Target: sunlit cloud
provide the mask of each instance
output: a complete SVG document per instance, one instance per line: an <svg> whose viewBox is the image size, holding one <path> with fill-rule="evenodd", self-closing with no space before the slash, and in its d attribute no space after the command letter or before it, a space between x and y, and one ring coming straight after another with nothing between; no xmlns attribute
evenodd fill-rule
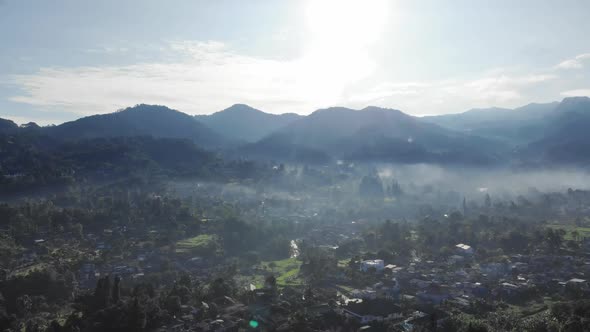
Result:
<svg viewBox="0 0 590 332"><path fill-rule="evenodd" d="M225 44L218 42L202 42L181 41L170 43L167 52L174 52L180 60L166 63L149 62L123 66L59 67L42 68L34 74L13 76L14 82L22 88L23 94L11 97L12 101L43 107L56 107L78 114L90 114L110 112L116 109L139 103L163 104L192 114L209 113L225 108L233 103L247 103L270 112L309 112L318 107L337 103L346 86L370 73L345 70L346 63L311 55L299 59L289 60L268 59L237 54L231 51Z"/></svg>
<svg viewBox="0 0 590 332"><path fill-rule="evenodd" d="M561 92L561 95L568 97L583 96L590 96L590 88L586 89L577 89L565 91Z"/></svg>
<svg viewBox="0 0 590 332"><path fill-rule="evenodd" d="M562 69L579 69L584 67L584 62L588 60L590 60L590 53L586 53L578 55L576 57L569 59L563 61L556 66L557 68Z"/></svg>
<svg viewBox="0 0 590 332"><path fill-rule="evenodd" d="M181 41L168 42L160 51L168 62L156 61L125 65L70 67L45 67L34 73L12 76L12 83L19 87L23 93L10 97L11 101L33 105L37 110L51 112L56 110L81 115L105 113L139 103L162 104L190 114L206 114L218 111L236 103L245 103L268 112L277 113L291 112L306 114L323 107L336 106L363 108L369 105L396 108L414 115L454 113L477 107L515 107L532 101L526 90L562 80L567 74L549 69L530 73L516 69L494 69L468 78L409 82L375 79L377 66L366 48L344 52L340 48L338 55L313 43L309 44L301 56L293 59L268 58L237 53L229 45L216 41ZM587 95L587 89L563 91L562 96ZM586 59L585 55L579 55L578 62ZM556 97L567 87L555 92Z"/></svg>
<svg viewBox="0 0 590 332"><path fill-rule="evenodd" d="M306 14L308 37L297 57L288 59L246 55L237 53L224 43L217 41L173 41L158 50L163 60L156 60L127 65L101 65L82 67L43 67L37 73L13 76L13 80L22 90L21 94L11 97L11 101L29 104L42 109L58 109L83 115L110 112L116 109L139 103L164 104L188 113L197 114L216 112L234 103L245 103L269 112L278 113L288 112L307 113L319 108L345 104L351 87L374 73L378 67L371 55L371 46L381 40L389 2L385 0L373 0L369 5L363 0L328 0L307 2ZM131 52L129 47L101 47L87 52Z"/></svg>
<svg viewBox="0 0 590 332"><path fill-rule="evenodd" d="M425 82L410 82L406 83L384 82L374 87L353 95L348 101L359 106L366 105L385 105L403 110L412 109L412 114L421 115L448 113L465 111L470 108L495 106L510 107L526 102L526 98L523 94L523 90L532 86L544 83L559 78L555 75L545 74L512 75L498 74L471 80L448 80Z"/></svg>

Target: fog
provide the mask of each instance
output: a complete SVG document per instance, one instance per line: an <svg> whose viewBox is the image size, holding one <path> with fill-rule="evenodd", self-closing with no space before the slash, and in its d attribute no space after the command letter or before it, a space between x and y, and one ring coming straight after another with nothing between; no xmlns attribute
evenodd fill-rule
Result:
<svg viewBox="0 0 590 332"><path fill-rule="evenodd" d="M487 192L491 194L512 195L524 195L536 191L547 192L564 191L570 188L585 190L590 187L590 173L586 170L571 168L567 168L548 170L522 170L500 169L458 168L445 167L428 164L406 165L389 165L377 165L378 174L382 180L396 180L403 184L421 186L432 186L438 188L458 191L466 195Z"/></svg>
<svg viewBox="0 0 590 332"><path fill-rule="evenodd" d="M389 164L367 164L357 165L338 163L332 166L314 166L284 165L281 169L272 165L267 168L270 175L256 181L252 180L223 182L190 180L168 182L168 188L175 195L197 199L205 197L240 207L242 213L247 213L254 219L271 216L278 218L295 214L306 216L318 222L338 222L342 220L367 219L376 221L387 219L417 220L432 214L440 216L457 211L464 212L467 205L472 210L484 206L486 197L490 197L492 205L507 206L516 202L527 202L540 205L547 194L565 194L569 189L585 190L590 188L590 175L587 171L569 168L546 170L485 169L446 167L428 164L405 165ZM363 191L362 184L365 178L379 178L381 194L374 196Z"/></svg>

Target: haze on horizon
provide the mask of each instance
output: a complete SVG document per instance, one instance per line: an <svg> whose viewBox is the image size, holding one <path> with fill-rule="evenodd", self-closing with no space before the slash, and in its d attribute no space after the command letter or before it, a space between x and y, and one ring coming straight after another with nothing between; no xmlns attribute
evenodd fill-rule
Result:
<svg viewBox="0 0 590 332"><path fill-rule="evenodd" d="M590 44L586 41L590 30L590 2L580 0L550 1L458 1L444 4L438 1L374 0L240 1L177 1L172 5L159 1L66 1L0 0L0 39L4 47L0 57L0 116L21 123L32 121L42 124L59 123L92 114L105 113L140 103L161 104L191 114L210 114L236 103L244 103L267 112L307 114L319 108L334 106L361 108L370 105L399 109L411 115L430 115L461 112L472 108L491 107L516 107L532 102L551 102L569 96L590 95Z"/></svg>

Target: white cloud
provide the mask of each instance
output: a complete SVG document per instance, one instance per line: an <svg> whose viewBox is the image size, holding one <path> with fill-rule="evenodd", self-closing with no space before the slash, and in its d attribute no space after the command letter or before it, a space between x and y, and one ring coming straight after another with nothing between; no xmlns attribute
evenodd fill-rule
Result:
<svg viewBox="0 0 590 332"><path fill-rule="evenodd" d="M338 103L345 88L369 74L372 69L370 59L343 57L339 60L325 58L318 54L311 53L299 59L289 60L269 59L236 54L221 42L196 42L181 41L171 43L165 52L173 52L176 62L148 62L125 66L53 67L42 68L34 74L16 75L11 78L23 90L22 94L10 98L10 100L49 109L59 108L64 111L83 115L110 112L116 109L139 103L163 104L188 113L209 113L220 110L234 103L247 103L270 112L310 112L317 108ZM364 64L355 70L348 70L349 61Z"/></svg>
<svg viewBox="0 0 590 332"><path fill-rule="evenodd" d="M565 60L558 64L556 67L560 69L579 69L584 67L584 64L585 60L589 60L590 58L590 53L585 53L576 56L575 58Z"/></svg>
<svg viewBox="0 0 590 332"><path fill-rule="evenodd" d="M349 102L354 103L366 104L369 103L381 103L385 98L395 96L416 96L425 88L430 86L429 84L417 82L398 83L390 82L382 82L367 90L352 94L348 99Z"/></svg>
<svg viewBox="0 0 590 332"><path fill-rule="evenodd" d="M12 81L22 89L22 93L9 99L35 106L40 110L67 112L82 115L105 113L139 103L162 104L192 114L212 113L235 103L246 103L268 112L281 113L286 112L309 113L319 108L338 105L359 108L371 105L396 108L415 115L453 113L477 107L515 107L539 99L530 90L552 81L557 85L564 74L545 69L526 73L517 68L492 70L471 77L440 80L403 82L392 80L378 80L372 76L376 72L377 66L366 51L333 52L311 47L298 59L277 59L258 57L235 53L225 44L217 42L174 41L161 50L163 57L169 62L144 62L131 65L72 67L46 67L33 74L12 76ZM575 57L579 62L590 57L590 53Z"/></svg>
<svg viewBox="0 0 590 332"><path fill-rule="evenodd" d="M374 87L354 95L348 100L356 106L360 106L370 104L387 106L405 110L411 110L413 114L419 115L449 113L464 111L471 108L496 106L511 107L528 102L523 90L542 83L557 79L557 75L541 74L508 74L495 71L490 75L479 79L447 80L424 82L414 82L404 83L384 82Z"/></svg>
<svg viewBox="0 0 590 332"><path fill-rule="evenodd" d="M588 89L577 89L565 91L561 92L561 95L568 97L586 96L590 96L590 88Z"/></svg>

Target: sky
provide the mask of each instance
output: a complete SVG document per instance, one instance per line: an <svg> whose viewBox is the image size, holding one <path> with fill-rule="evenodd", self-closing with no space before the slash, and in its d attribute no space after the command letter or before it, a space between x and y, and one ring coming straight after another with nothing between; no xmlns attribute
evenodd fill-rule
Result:
<svg viewBox="0 0 590 332"><path fill-rule="evenodd" d="M93 114L107 113L142 103L164 105L191 114L210 114L240 102L270 113L310 113L320 108L342 106L360 109L370 105L397 109L416 116L463 112L471 108L502 107L513 108L533 102L551 102L570 96L590 96L590 0L457 0L451 1L429 0L171 0L167 1L143 0L0 0L0 116L20 123L57 124Z"/></svg>

